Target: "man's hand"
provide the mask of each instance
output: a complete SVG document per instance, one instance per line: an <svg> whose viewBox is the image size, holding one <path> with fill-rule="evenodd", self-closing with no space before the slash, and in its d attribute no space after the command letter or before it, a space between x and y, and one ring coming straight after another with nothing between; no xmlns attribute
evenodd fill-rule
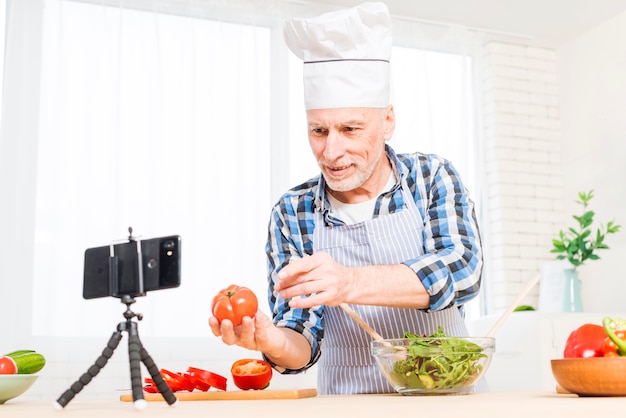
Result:
<svg viewBox="0 0 626 418"><path fill-rule="evenodd" d="M275 350L277 341L281 338L280 332L266 315L258 310L254 318L244 317L240 326L235 327L231 321L225 318L221 323L214 317L209 317L209 324L214 335L222 338L223 342L228 345L237 345L250 350L266 352Z"/></svg>
<svg viewBox="0 0 626 418"><path fill-rule="evenodd" d="M278 280L273 289L280 292L280 296L285 299L291 299L288 304L293 308L309 308L320 305L337 306L346 301L350 290L350 286L353 281L353 269L339 264L327 253L319 252L310 256L294 260L278 272Z"/></svg>
<svg viewBox="0 0 626 418"><path fill-rule="evenodd" d="M424 286L413 271L404 264L349 267L339 264L327 253L319 252L310 256L293 260L278 272L274 290L280 293L281 298L289 300L289 306L293 308L311 308L319 305L336 306L345 303L424 309L429 307L430 297Z"/></svg>
<svg viewBox="0 0 626 418"><path fill-rule="evenodd" d="M237 345L250 350L263 352L269 359L279 366L290 369L299 369L305 366L311 358L311 347L306 339L300 334L290 329L276 327L268 317L259 310L253 318L244 317L241 326L234 327L230 320L224 320L220 323L215 317L210 317L208 322L214 335L222 338L223 342L228 345Z"/></svg>

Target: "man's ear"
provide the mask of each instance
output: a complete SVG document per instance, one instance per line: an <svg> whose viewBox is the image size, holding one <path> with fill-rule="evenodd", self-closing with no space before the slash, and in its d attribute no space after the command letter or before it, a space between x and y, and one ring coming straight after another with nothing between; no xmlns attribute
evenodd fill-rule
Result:
<svg viewBox="0 0 626 418"><path fill-rule="evenodd" d="M386 113L383 121L384 125L383 134L385 141L389 141L392 137L395 129L395 115L393 105L389 105L386 110Z"/></svg>

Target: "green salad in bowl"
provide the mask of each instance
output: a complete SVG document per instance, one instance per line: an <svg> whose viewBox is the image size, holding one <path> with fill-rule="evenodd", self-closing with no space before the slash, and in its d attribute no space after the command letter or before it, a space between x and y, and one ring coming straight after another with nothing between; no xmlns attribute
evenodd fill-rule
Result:
<svg viewBox="0 0 626 418"><path fill-rule="evenodd" d="M452 337L445 334L440 328L437 332L429 336L420 336L407 332L401 339L376 340L371 343L371 351L382 373L397 392L407 395L432 394L463 394L473 392L476 385L486 372L495 349L495 339L488 337Z"/></svg>

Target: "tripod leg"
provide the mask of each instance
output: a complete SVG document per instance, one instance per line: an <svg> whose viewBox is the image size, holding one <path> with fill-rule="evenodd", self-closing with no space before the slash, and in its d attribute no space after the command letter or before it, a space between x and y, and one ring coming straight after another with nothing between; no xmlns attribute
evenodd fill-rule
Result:
<svg viewBox="0 0 626 418"><path fill-rule="evenodd" d="M170 405L172 405L176 403L178 399L174 394L171 389L164 380L158 368L152 358L148 353L142 345L140 352L142 361L150 373L159 391L162 395L166 402Z"/></svg>
<svg viewBox="0 0 626 418"><path fill-rule="evenodd" d="M140 354L141 346L141 342L138 335L137 324L134 322L128 321L129 344L128 348L129 356L131 385L133 401L136 409L143 409L146 405L143 392L141 373L141 352Z"/></svg>
<svg viewBox="0 0 626 418"><path fill-rule="evenodd" d="M122 335L120 331L116 331L112 335L107 344L107 347L102 352L93 365L66 391L59 397L55 403L55 407L60 409L65 407L92 379L94 377L99 373L102 368L104 368L108 361L112 356L120 341L121 341Z"/></svg>

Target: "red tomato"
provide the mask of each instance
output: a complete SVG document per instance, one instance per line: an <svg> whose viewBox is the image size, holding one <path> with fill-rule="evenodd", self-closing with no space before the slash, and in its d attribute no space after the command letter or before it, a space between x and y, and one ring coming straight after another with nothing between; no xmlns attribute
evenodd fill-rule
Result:
<svg viewBox="0 0 626 418"><path fill-rule="evenodd" d="M16 374L18 371L17 366L14 360L10 357L6 356L2 356L1 358L0 356L0 374Z"/></svg>
<svg viewBox="0 0 626 418"><path fill-rule="evenodd" d="M271 366L268 362L262 360L252 359L242 359L235 362L231 367L231 372L234 384L239 388L243 390L247 390L251 389L256 390L264 389L268 387L273 374Z"/></svg>
<svg viewBox="0 0 626 418"><path fill-rule="evenodd" d="M241 325L243 316L253 317L256 313L258 308L258 301L256 296L249 288L235 285L230 286L222 290L213 298L212 307L212 313L220 322L227 318L236 326Z"/></svg>

